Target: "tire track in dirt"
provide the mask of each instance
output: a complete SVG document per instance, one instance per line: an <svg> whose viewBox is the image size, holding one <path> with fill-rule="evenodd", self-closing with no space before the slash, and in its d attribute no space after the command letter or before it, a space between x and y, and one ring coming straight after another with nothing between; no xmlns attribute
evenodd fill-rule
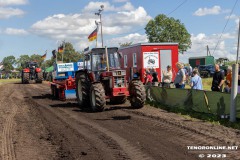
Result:
<svg viewBox="0 0 240 160"><path fill-rule="evenodd" d="M110 149L113 149L117 147L121 147L122 150L128 155L130 159L135 159L148 160L152 159L151 156L141 152L141 150L131 144L125 139L116 134L117 133L112 132L106 128L105 128L101 126L96 123L86 120L86 119L79 116L72 114L74 113L70 111L62 108L59 108L60 110L66 114L66 116L70 117L75 121L78 123L82 123L83 124L87 127L89 128L90 127L96 130L97 130L98 137L110 147ZM117 155L118 157L120 156L118 155Z"/></svg>
<svg viewBox="0 0 240 160"><path fill-rule="evenodd" d="M112 158L117 159L140 159L145 160L152 159L150 156L143 153L137 148L130 144L127 140L123 138L103 127L95 123L89 122L83 118L81 118L77 116L72 115L73 112L69 112L64 109L58 108L56 107L54 111L55 115L56 113L61 114L60 118L70 126L73 127L73 123L74 123L79 126L80 124L81 128L75 128L80 134L84 135L87 139L91 139L99 143L103 143L100 145L104 145L105 147L106 152L111 153L114 157ZM49 107L49 101L47 101L44 106L48 106L44 109L53 110ZM34 100L38 105L43 106L42 103L43 103L41 100L37 101ZM98 145L95 143L96 147Z"/></svg>
<svg viewBox="0 0 240 160"><path fill-rule="evenodd" d="M12 129L14 120L14 116L16 115L18 107L16 106L11 98L14 92L10 93L9 92L6 96L8 97L8 100L3 100L3 103L1 104L11 106L12 110L11 110L9 115L7 117L4 124L2 134L2 158L5 160L15 160L16 158L16 157L13 144L12 135Z"/></svg>
<svg viewBox="0 0 240 160"><path fill-rule="evenodd" d="M157 127L161 127L169 131L169 132L173 132L177 133L178 139L179 144L187 144L187 143L199 146L217 146L215 145L222 146L239 146L239 142L230 139L232 138L230 137L225 138L225 136L219 134L217 135L213 133L211 133L208 129L204 128L199 128L191 126L191 127L187 126L183 123L175 120L171 120L167 119L157 116L149 115L138 110L130 110L124 109L121 111L128 113L136 115L142 117L144 117L152 119L152 121L153 125ZM240 159L240 156L239 151L223 150L219 151L214 151L218 153L220 153L219 152L228 154L228 158L235 159ZM207 125L209 124L204 124Z"/></svg>
<svg viewBox="0 0 240 160"><path fill-rule="evenodd" d="M31 85L27 84L25 85L19 84L18 86L20 87L19 91L14 95L16 95L15 100L15 104L17 104L19 108L18 112L16 116L15 135L14 134L16 143L15 145L16 155L17 159L58 159L58 156L56 151L57 147L56 145L50 143L50 140L51 136L48 132L41 119L38 111L35 106L34 106L30 103L29 102L29 95L27 91L25 90ZM33 91L33 87L31 91L32 92ZM18 95L21 94L21 96Z"/></svg>
<svg viewBox="0 0 240 160"><path fill-rule="evenodd" d="M146 130L145 132L150 130L149 136L159 136L165 132L159 133L155 131L151 131L153 128L149 127L145 128L140 127L143 126L151 125L155 128L166 130L165 134L166 133L170 133L171 136L176 136L176 138L170 139L163 141L165 144L168 141L172 143L178 144L184 148L189 144L202 145L219 145L226 144L228 145L237 144L233 142L229 143L230 138L229 136L229 140L221 141L224 139L220 136L210 135L212 134L210 129L208 130L204 128L196 128L189 126L185 126L186 123L179 122L174 119L172 120L160 117L155 117L155 116L142 113L137 110L125 109L120 107L120 109L113 109L115 115L120 115L124 113L129 113L135 119L133 124L124 124L126 130L130 129L129 133L140 128L143 136L144 129ZM48 99L44 100L39 99L37 100L33 100L37 103L45 103L39 106L45 106L46 112L50 109L51 110L60 117L63 122L68 122L70 127L75 128L80 134L89 133L98 135L97 137L93 135L95 141L100 139L105 145L109 144L109 149L111 152L111 147L114 148L119 147L129 149L129 152L134 151L130 155L124 150L128 158L136 158L135 154L141 154L139 158L146 158L150 153L145 154L146 152L139 149L139 147L133 147L133 141L138 139L133 137L133 140L129 139L129 136L124 136L124 134L128 132L119 130L111 124L105 126L105 123L98 123L94 120L94 116L85 114L75 113L70 109L64 108L64 105L55 105L57 101L52 101ZM49 92L47 87L36 86L40 90L38 93L46 94L46 91ZM104 112L102 115L108 118L114 115L112 112ZM235 159L238 157L231 153L232 157L227 158ZM56 106L54 109L49 108L51 103ZM87 131L81 131L83 126ZM152 141L153 139L146 137L146 139ZM162 148L162 150L168 150L167 146L166 148ZM137 123L138 119L144 120ZM64 102L58 101L60 104L64 104ZM96 118L103 118L98 115ZM122 144L118 143L123 140ZM76 123L74 125L69 123ZM167 136L163 135L161 136L165 137ZM78 126L82 126L80 127L77 129ZM182 153L185 154L190 154L188 153ZM142 142L145 140L143 138ZM130 143L130 148L128 146ZM64 120L61 118L64 117ZM141 126L137 126L141 124ZM115 124L118 125L118 123Z"/></svg>

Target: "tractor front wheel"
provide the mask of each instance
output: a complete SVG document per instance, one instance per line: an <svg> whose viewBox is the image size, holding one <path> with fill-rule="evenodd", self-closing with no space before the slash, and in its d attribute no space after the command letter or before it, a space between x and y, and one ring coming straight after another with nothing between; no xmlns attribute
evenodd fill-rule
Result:
<svg viewBox="0 0 240 160"><path fill-rule="evenodd" d="M42 83L43 79L43 74L44 73L41 72L37 73L37 76L36 83Z"/></svg>
<svg viewBox="0 0 240 160"><path fill-rule="evenodd" d="M135 108L142 108L144 105L144 103L146 99L146 94L144 86L141 81L137 80L132 80L134 81L131 81L129 85L130 99L131 106Z"/></svg>
<svg viewBox="0 0 240 160"><path fill-rule="evenodd" d="M100 112L103 111L106 104L105 93L104 89L101 83L96 83L92 84L92 85L90 89L90 102L92 110L92 111L96 112Z"/></svg>
<svg viewBox="0 0 240 160"><path fill-rule="evenodd" d="M22 83L26 83L24 84L29 83L29 73L23 73L22 76Z"/></svg>

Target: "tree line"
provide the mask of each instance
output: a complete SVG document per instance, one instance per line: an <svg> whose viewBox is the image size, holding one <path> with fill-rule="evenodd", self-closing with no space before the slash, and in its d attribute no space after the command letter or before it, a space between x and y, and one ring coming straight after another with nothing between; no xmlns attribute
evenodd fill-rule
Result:
<svg viewBox="0 0 240 160"><path fill-rule="evenodd" d="M16 58L16 57L12 55L10 56L4 57L1 63L4 67L3 71L6 73L9 73L13 70L21 71L23 68L24 64L28 63L26 62L34 61L38 63L39 67L42 67L40 68L45 69L52 66L55 61L62 61L63 59L63 62L76 62L83 57L83 52L79 52L75 50L73 46L70 42L66 42L65 45L64 52L58 52L56 53L56 57L52 56L50 59L46 60L43 57L42 59L43 54L33 54L29 56L30 55L24 54L19 56L19 58ZM52 51L50 53L46 53L52 55Z"/></svg>

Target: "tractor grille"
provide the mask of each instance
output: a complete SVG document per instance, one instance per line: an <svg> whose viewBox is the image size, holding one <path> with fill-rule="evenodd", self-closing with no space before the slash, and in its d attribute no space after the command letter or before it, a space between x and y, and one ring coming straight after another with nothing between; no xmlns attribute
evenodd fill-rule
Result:
<svg viewBox="0 0 240 160"><path fill-rule="evenodd" d="M125 77L124 76L120 76L118 77L114 77L114 87L116 88L125 87Z"/></svg>

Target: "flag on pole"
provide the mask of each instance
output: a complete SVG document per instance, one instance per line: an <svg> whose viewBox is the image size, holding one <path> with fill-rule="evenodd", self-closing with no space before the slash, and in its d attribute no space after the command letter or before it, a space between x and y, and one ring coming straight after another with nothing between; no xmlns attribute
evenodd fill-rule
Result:
<svg viewBox="0 0 240 160"><path fill-rule="evenodd" d="M58 51L54 50L53 49L52 54L52 55L55 60L56 56L56 52Z"/></svg>
<svg viewBox="0 0 240 160"><path fill-rule="evenodd" d="M59 48L58 46L58 52L61 53L62 53L64 49L63 45L62 44Z"/></svg>
<svg viewBox="0 0 240 160"><path fill-rule="evenodd" d="M97 37L97 33L98 29L97 28L88 36L88 40L91 41L95 40Z"/></svg>
<svg viewBox="0 0 240 160"><path fill-rule="evenodd" d="M47 51L46 49L44 56L43 54L41 57L41 59L45 60L46 59Z"/></svg>
<svg viewBox="0 0 240 160"><path fill-rule="evenodd" d="M88 47L84 49L84 53L85 52L89 51L89 47Z"/></svg>

